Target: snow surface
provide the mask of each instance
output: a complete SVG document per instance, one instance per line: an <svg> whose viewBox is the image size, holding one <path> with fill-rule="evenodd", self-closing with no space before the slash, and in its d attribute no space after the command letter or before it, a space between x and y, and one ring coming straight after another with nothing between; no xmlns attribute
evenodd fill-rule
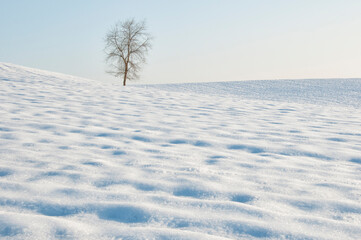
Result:
<svg viewBox="0 0 361 240"><path fill-rule="evenodd" d="M361 235L361 129L360 95L361 80L287 81L265 81L238 83L222 83L140 86L122 87L121 83L93 81L4 63L0 63L0 239L251 239L255 238L276 239L359 239Z"/></svg>

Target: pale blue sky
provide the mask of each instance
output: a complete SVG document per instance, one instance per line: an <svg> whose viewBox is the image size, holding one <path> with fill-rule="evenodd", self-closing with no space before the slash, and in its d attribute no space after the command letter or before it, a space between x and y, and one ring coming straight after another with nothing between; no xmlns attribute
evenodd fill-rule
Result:
<svg viewBox="0 0 361 240"><path fill-rule="evenodd" d="M144 66L139 83L164 83L185 82L230 81L258 79L335 78L361 77L361 0L355 0L184 0L180 1L160 0L128 0L10 0L0 0L0 62L7 62L99 80L107 80L113 78L105 73L104 55L103 51L105 34L116 21L131 18L147 20L148 27L154 38L153 48L148 57L148 64Z"/></svg>

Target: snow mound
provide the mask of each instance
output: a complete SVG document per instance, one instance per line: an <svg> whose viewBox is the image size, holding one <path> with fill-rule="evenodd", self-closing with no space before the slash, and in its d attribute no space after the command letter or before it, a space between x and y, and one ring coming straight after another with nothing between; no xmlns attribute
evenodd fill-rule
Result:
<svg viewBox="0 0 361 240"><path fill-rule="evenodd" d="M308 103L300 94L298 100L263 98L257 98L234 91L230 94L217 93L216 88L199 85L199 91L186 84L175 87L153 86L122 87L118 82L99 82L7 64L0 64L0 239L258 239L358 239L361 234L361 160L360 129L361 115L356 106L347 100L333 105ZM326 91L339 91L336 82L331 82ZM237 89L240 83L225 83L217 85ZM344 95L352 94L352 88L345 86ZM332 94L323 96L332 102ZM263 81L264 88L273 82ZM309 89L319 89L309 84Z"/></svg>

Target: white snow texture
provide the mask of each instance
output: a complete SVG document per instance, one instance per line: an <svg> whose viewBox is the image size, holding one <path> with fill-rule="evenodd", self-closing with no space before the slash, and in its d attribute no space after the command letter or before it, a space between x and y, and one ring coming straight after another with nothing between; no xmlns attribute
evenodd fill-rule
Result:
<svg viewBox="0 0 361 240"><path fill-rule="evenodd" d="M103 82L84 79L4 63L0 63L0 239L259 239L361 239L361 79L336 80L258 81L197 84L152 85L122 87L120 82Z"/></svg>

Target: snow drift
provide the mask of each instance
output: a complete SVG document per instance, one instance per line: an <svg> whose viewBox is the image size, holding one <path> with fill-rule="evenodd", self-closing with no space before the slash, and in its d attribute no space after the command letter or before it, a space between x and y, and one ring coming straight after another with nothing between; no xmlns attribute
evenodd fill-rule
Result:
<svg viewBox="0 0 361 240"><path fill-rule="evenodd" d="M291 90L289 82L266 81L238 83L218 83L121 87L121 82L104 83L7 64L0 62L0 238L5 239L251 239L256 238L279 239L358 239L361 235L361 127L360 98L361 80L341 80L344 87L340 92L338 80L327 80L327 92L315 86L321 82L305 81L299 82L304 88ZM295 91L295 95L283 93L279 88L287 92ZM258 95L259 89L271 89Z"/></svg>

